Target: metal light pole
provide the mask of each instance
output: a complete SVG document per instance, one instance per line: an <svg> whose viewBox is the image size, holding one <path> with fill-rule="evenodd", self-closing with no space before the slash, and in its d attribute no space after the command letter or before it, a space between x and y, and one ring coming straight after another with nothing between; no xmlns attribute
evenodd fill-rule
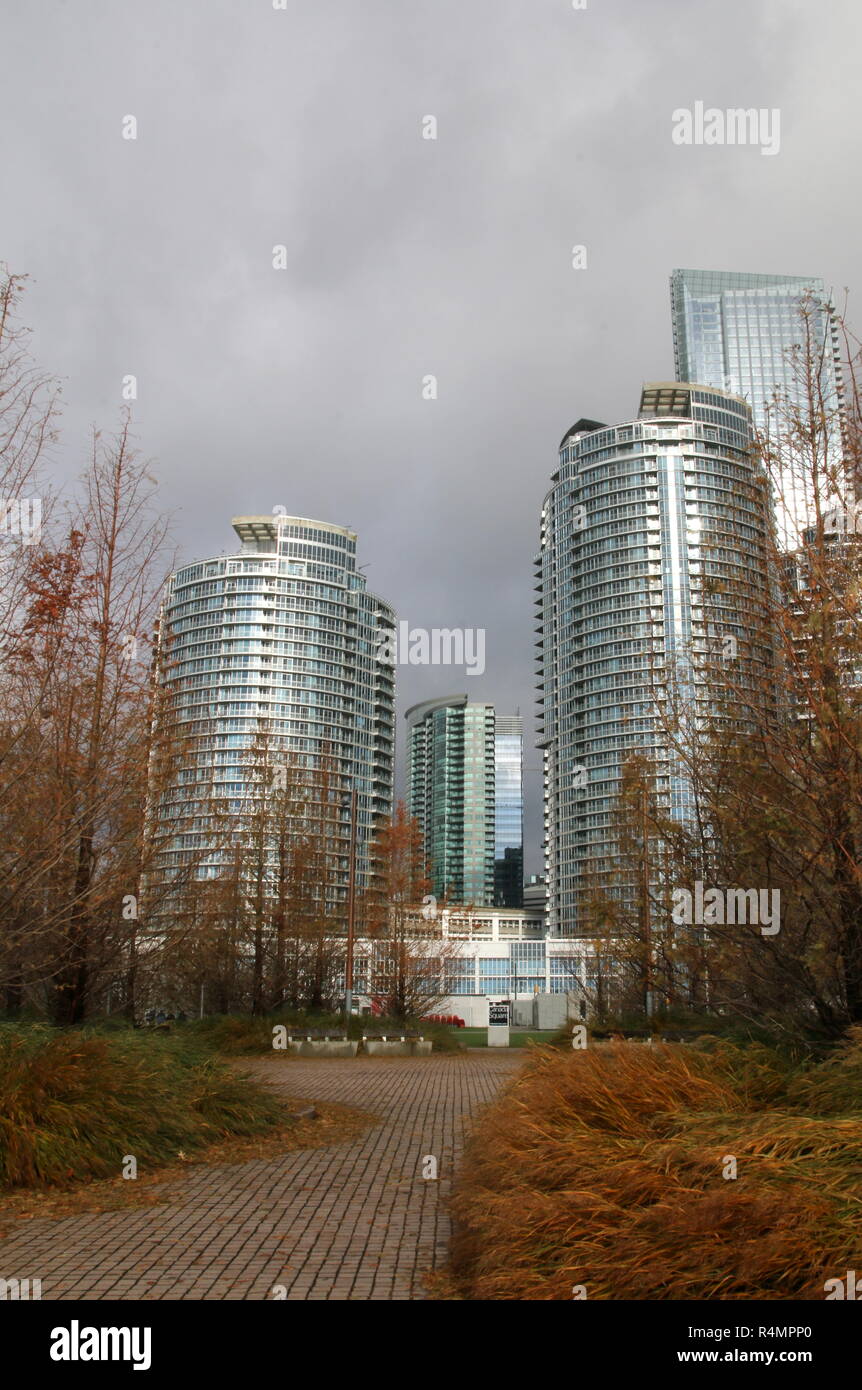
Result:
<svg viewBox="0 0 862 1390"><path fill-rule="evenodd" d="M355 786L351 792L348 900L348 916L347 947L345 971L345 1014L348 1024L352 1014L352 1003L354 967L355 892L355 861L357 821L357 792Z"/></svg>

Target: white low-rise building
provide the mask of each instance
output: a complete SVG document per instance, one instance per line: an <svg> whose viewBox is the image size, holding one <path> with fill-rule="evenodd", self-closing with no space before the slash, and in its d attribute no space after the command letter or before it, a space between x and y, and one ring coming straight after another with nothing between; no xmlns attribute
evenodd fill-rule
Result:
<svg viewBox="0 0 862 1390"><path fill-rule="evenodd" d="M514 1026L556 1028L568 1019L586 1018L588 1002L595 987L595 954L590 941L546 937L544 913L539 909L451 908L433 911L417 908L412 923L434 953L433 941L440 941L441 990L446 991L432 1013L459 1016L469 1026L486 1026L489 999L509 1001ZM357 941L355 994L360 1002L370 1005L366 962L370 961L374 943Z"/></svg>

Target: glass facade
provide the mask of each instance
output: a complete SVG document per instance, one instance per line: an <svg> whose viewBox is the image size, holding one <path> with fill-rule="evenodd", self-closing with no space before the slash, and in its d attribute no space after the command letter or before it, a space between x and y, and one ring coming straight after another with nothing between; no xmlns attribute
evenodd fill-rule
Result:
<svg viewBox="0 0 862 1390"><path fill-rule="evenodd" d="M841 371L837 326L821 280L813 278L676 269L670 278L676 379L713 387L746 399L750 403L756 428L775 435L776 422L769 426L776 390L805 412L808 408L804 393L796 379L790 355L803 336L799 309L806 293L810 294L815 338L822 351L822 388L828 411L835 411L832 451L836 461L841 455L839 415ZM809 502L789 468L776 497L778 531L785 546L795 546L807 519Z"/></svg>
<svg viewBox="0 0 862 1390"><path fill-rule="evenodd" d="M478 992L485 995L510 994L512 987L512 982L510 972L510 959L507 955L502 957L480 958L478 962L479 967Z"/></svg>
<svg viewBox="0 0 862 1390"><path fill-rule="evenodd" d="M670 759L653 694L656 681L672 677L692 700L711 702L697 659L717 637L734 636L743 655L732 671L737 686L758 678L772 661L771 648L755 639L761 628L751 620L769 582L766 543L769 515L766 483L751 451L751 416L747 403L722 393L678 383L658 383L644 387L638 419L613 428L581 420L562 439L559 467L541 513L541 549L536 559L539 701L539 747L543 749L545 784L545 844L549 934L574 936L585 930L584 900L592 881L606 882L618 859L612 826L624 762L635 752L663 766L656 790L674 814L685 816L690 794Z"/></svg>
<svg viewBox="0 0 862 1390"><path fill-rule="evenodd" d="M478 946L475 942L462 944L459 955L447 956L442 962L441 989L449 996L475 996L531 998L536 994L576 992L583 987L594 968L590 949L573 954L565 943L547 945L545 940L508 942L495 940L492 944Z"/></svg>
<svg viewBox="0 0 862 1390"><path fill-rule="evenodd" d="M395 616L390 606L368 592L356 564L356 535L343 527L306 519L272 515L234 518L233 526L241 543L240 552L184 566L169 578L160 618L160 682L170 696L169 717L184 750L149 814L170 831L171 818L183 821L183 830L161 855L157 872L163 877L191 870L197 878L218 878L226 855L214 843L212 811L241 817L256 793L249 783L249 749L264 733L276 757L280 752L307 775L310 801L326 797L335 806L332 833L339 838L338 869L331 875L329 908L338 911L346 899L348 870L349 792L357 788L357 888L368 882L368 849L377 820L392 811L394 752L394 680L392 667L377 659L379 632L394 630Z"/></svg>
<svg viewBox="0 0 862 1390"><path fill-rule="evenodd" d="M470 703L465 695L430 700L408 710L408 806L421 828L434 896L451 902L519 907L522 902L523 846L522 739L520 717L497 715L492 705Z"/></svg>
<svg viewBox="0 0 862 1390"><path fill-rule="evenodd" d="M523 734L521 717L498 715L495 721L495 831L494 906L518 908L523 905Z"/></svg>
<svg viewBox="0 0 862 1390"><path fill-rule="evenodd" d="M510 951L512 982L512 990L514 994L528 994L546 991L546 949L544 940L533 942L515 942L511 944Z"/></svg>

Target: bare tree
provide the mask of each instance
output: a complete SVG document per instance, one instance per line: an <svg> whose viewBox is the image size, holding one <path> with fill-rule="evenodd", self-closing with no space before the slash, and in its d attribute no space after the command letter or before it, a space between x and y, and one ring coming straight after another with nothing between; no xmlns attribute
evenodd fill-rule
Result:
<svg viewBox="0 0 862 1390"><path fill-rule="evenodd" d="M7 896L27 906L26 934L30 985L42 981L48 988L51 1014L58 1023L79 1023L90 1007L97 975L116 966L136 915L143 811L148 757L149 667L148 644L162 572L160 560L166 525L152 508L153 480L130 446L127 421L113 440L105 442L95 433L80 512L69 520L66 541L52 550L45 541L29 550L19 611L7 635L7 754L15 771L12 800L25 788L30 809L15 866L3 885Z"/></svg>
<svg viewBox="0 0 862 1390"><path fill-rule="evenodd" d="M418 908L429 888L420 827L408 814L403 802L398 803L393 817L379 826L372 853L375 870L374 882L367 895L365 907L368 934L372 943L369 987L382 1012L401 1021L427 1014L446 996L445 963L459 953L457 942L443 937L437 914L425 919Z"/></svg>
<svg viewBox="0 0 862 1390"><path fill-rule="evenodd" d="M663 798L621 799L621 814L630 829L625 868L636 878L649 845L653 864L640 901L651 899L649 944L639 935L644 964L668 1004L683 990L688 1002L796 1028L805 1024L833 1035L862 1020L862 528L859 523L860 436L859 355L849 336L848 389L843 413L829 393L823 367L824 343L811 305L802 305L799 346L792 355L796 389L773 402L769 430L757 441L767 472L772 476L781 518L769 540L768 583L757 583L743 639L724 649L715 640L688 654L707 701L653 689L674 773L688 795L686 813L673 816ZM725 894L763 894L780 905L780 922L766 931L758 920L728 921L711 910L704 922L681 926L670 922L669 890L694 891L697 883ZM713 637L721 634L728 589L719 575L707 595L707 626ZM803 504L809 522L791 549L789 526Z"/></svg>

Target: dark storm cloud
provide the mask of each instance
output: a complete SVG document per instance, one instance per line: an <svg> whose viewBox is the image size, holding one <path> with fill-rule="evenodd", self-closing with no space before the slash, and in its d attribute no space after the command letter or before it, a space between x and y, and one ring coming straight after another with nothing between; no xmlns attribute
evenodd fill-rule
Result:
<svg viewBox="0 0 862 1390"><path fill-rule="evenodd" d="M527 716L528 767L534 767L531 570L539 512L561 434L580 414L611 421L634 414L642 379L672 375L667 279L674 265L819 274L836 287L858 283L855 86L860 20L851 0L821 6L783 1L592 0L579 12L566 0L289 0L283 12L266 0L69 1L7 10L4 21L2 258L36 277L27 308L42 365L66 377L67 421L59 467L68 478L81 466L87 422L114 423L124 374L137 375L136 435L157 466L184 560L231 547L230 515L274 508L354 526L369 583L415 625L487 628L487 668L483 677L402 667L399 705L459 688ZM764 159L756 149L680 148L671 144L671 112L695 103L781 109L781 154ZM529 868L536 868L539 795L533 775ZM437 142L421 139L422 116L437 117ZM588 269L572 270L572 245L587 246ZM120 138L124 115L138 118L138 140ZM426 373L439 380L437 401L420 397ZM287 269L272 270L273 245L287 247Z"/></svg>

